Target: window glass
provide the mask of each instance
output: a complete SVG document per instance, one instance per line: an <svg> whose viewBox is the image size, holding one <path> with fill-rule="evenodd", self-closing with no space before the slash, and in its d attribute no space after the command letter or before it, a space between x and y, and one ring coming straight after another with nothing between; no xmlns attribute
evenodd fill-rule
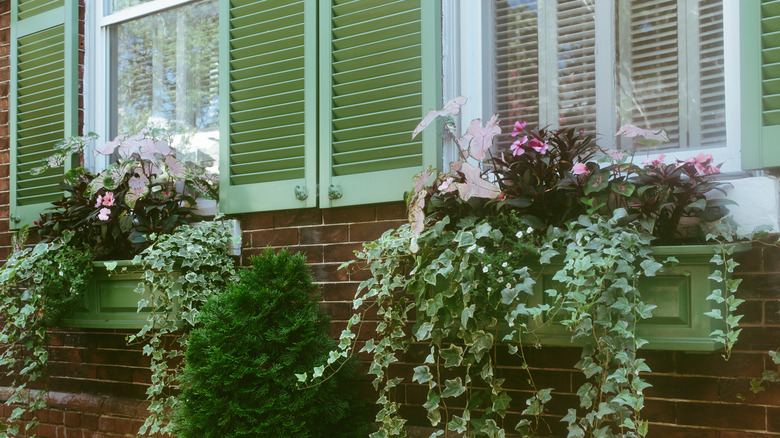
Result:
<svg viewBox="0 0 780 438"><path fill-rule="evenodd" d="M507 124L523 119L532 126L569 127L596 134L597 115L605 119L598 126L612 126L614 131L597 133L602 138L612 135L621 125L628 123L656 130L665 129L671 140L664 148L714 147L725 146L725 91L723 45L723 0L614 0L614 16L595 13L595 0L493 0L494 105L499 117ZM597 69L597 28L615 40L615 47L602 47L600 60L608 59L611 68ZM611 78L596 78L597 70L602 74L612 74Z"/></svg>
<svg viewBox="0 0 780 438"><path fill-rule="evenodd" d="M104 15L111 14L130 7L149 2L155 0L104 0Z"/></svg>
<svg viewBox="0 0 780 438"><path fill-rule="evenodd" d="M110 31L110 66L111 96L109 109L110 119L110 136L136 133L145 128L165 128L180 132L176 146L188 154L188 159L201 163L215 172L218 167L218 57L218 1L204 0L111 26Z"/></svg>

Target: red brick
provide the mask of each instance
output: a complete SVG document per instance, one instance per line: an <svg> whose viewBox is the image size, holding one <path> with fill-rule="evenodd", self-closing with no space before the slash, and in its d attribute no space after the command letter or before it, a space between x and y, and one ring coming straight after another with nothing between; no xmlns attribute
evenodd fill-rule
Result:
<svg viewBox="0 0 780 438"><path fill-rule="evenodd" d="M758 427L762 428L765 423L765 411L763 407L733 404L717 404L681 402L677 404L677 423L680 424L704 426L719 428L754 430Z"/></svg>
<svg viewBox="0 0 780 438"><path fill-rule="evenodd" d="M354 252L363 249L363 243L340 243L338 244L334 244L326 245L324 249L324 260L330 262L344 262L354 260L355 256Z"/></svg>
<svg viewBox="0 0 780 438"><path fill-rule="evenodd" d="M356 283L341 282L337 283L326 283L322 285L322 295L324 301L337 301L352 300L357 290L358 284Z"/></svg>
<svg viewBox="0 0 780 438"><path fill-rule="evenodd" d="M320 304L320 306L324 312L330 316L335 320L347 320L353 315L352 304L351 302L344 303L324 302Z"/></svg>
<svg viewBox="0 0 780 438"><path fill-rule="evenodd" d="M710 430L686 427L657 424L650 424L647 438L720 438L720 432L716 430Z"/></svg>
<svg viewBox="0 0 780 438"><path fill-rule="evenodd" d="M48 421L53 424L64 424L64 412L60 410L49 409Z"/></svg>
<svg viewBox="0 0 780 438"><path fill-rule="evenodd" d="M751 432L731 431L721 431L720 438L775 438L778 436L774 434L768 434Z"/></svg>
<svg viewBox="0 0 780 438"><path fill-rule="evenodd" d="M115 418L107 416L100 416L98 424L98 430L102 432L115 432Z"/></svg>
<svg viewBox="0 0 780 438"><path fill-rule="evenodd" d="M348 277L347 272L343 269L338 269L339 264L315 264L311 265L312 273L316 281L321 282L326 282L345 281Z"/></svg>
<svg viewBox="0 0 780 438"><path fill-rule="evenodd" d="M750 324L762 324L764 317L764 301L758 300L748 300L741 304L738 311L743 316L740 322L741 325Z"/></svg>
<svg viewBox="0 0 780 438"><path fill-rule="evenodd" d="M653 386L645 391L646 397L681 399L707 401L717 401L719 398L719 384L718 379L712 378L648 375L646 375L644 379Z"/></svg>
<svg viewBox="0 0 780 438"><path fill-rule="evenodd" d="M377 204L375 207L376 209L376 218L378 221L389 220L407 219L407 211L406 206L404 202L394 202L392 203Z"/></svg>
<svg viewBox="0 0 780 438"><path fill-rule="evenodd" d="M311 225L318 225L322 224L322 215L320 209L299 209L295 210L289 210L274 212L274 227L278 228L283 227L287 227Z"/></svg>
<svg viewBox="0 0 780 438"><path fill-rule="evenodd" d="M769 274L749 274L739 275L742 280L737 293L740 298L770 298L775 299L780 298L780 274L773 273Z"/></svg>
<svg viewBox="0 0 780 438"><path fill-rule="evenodd" d="M403 221L384 221L380 222L350 224L350 239L354 242L366 242L375 240L381 236L385 231L396 228L403 224Z"/></svg>
<svg viewBox="0 0 780 438"><path fill-rule="evenodd" d="M771 300L764 302L764 320L766 324L780 324L780 301Z"/></svg>
<svg viewBox="0 0 780 438"><path fill-rule="evenodd" d="M66 411L64 414L64 424L65 426L73 428L81 426L81 416L79 412L74 412Z"/></svg>
<svg viewBox="0 0 780 438"><path fill-rule="evenodd" d="M299 228L298 231L300 242L302 244L333 243L338 242L345 242L349 240L349 227L346 225L325 225L327 226L304 227Z"/></svg>
<svg viewBox="0 0 780 438"><path fill-rule="evenodd" d="M776 348L780 345L780 327L743 327L739 337L739 340L735 347L735 350L752 350L764 352Z"/></svg>
<svg viewBox="0 0 780 438"><path fill-rule="evenodd" d="M83 427L89 430L97 430L99 422L99 415L90 413L83 413L81 417L81 423Z"/></svg>
<svg viewBox="0 0 780 438"><path fill-rule="evenodd" d="M109 397L104 401L102 408L102 412L118 416L133 417L138 417L139 404L137 400L119 399Z"/></svg>
<svg viewBox="0 0 780 438"><path fill-rule="evenodd" d="M747 353L735 352L728 361L724 360L719 352L707 354L678 352L676 368L679 374L732 377L750 377L762 375L763 367L763 356L759 353Z"/></svg>
<svg viewBox="0 0 780 438"><path fill-rule="evenodd" d="M768 407L766 415L767 421L767 430L771 432L776 432L776 433L780 432L780 407Z"/></svg>
<svg viewBox="0 0 780 438"><path fill-rule="evenodd" d="M251 234L252 247L259 248L263 248L267 246L286 246L297 245L299 237L298 234L299 229L295 228L287 228L283 229L277 229L254 231Z"/></svg>
<svg viewBox="0 0 780 438"><path fill-rule="evenodd" d="M323 263L324 259L323 255L325 246L323 245L312 245L308 246L296 246L290 249L296 252L300 252L306 256L308 264Z"/></svg>
<svg viewBox="0 0 780 438"><path fill-rule="evenodd" d="M272 228L274 223L274 215L270 212L263 212L261 213L255 213L243 215L241 217L241 228L244 230L254 230Z"/></svg>
<svg viewBox="0 0 780 438"><path fill-rule="evenodd" d="M780 382L764 382L763 385L764 390L757 393L752 392L750 383L752 379L720 379L719 386L720 400L727 402L780 406Z"/></svg>
<svg viewBox="0 0 780 438"><path fill-rule="evenodd" d="M331 224L348 223L373 221L375 217L375 209L373 205L363 205L361 206L355 206L332 208L323 209L322 212L323 220L325 224Z"/></svg>

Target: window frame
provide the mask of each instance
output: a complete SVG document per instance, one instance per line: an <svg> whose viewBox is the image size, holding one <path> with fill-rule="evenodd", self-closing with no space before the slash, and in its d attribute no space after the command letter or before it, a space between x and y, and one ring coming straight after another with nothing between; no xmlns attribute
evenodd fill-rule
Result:
<svg viewBox="0 0 780 438"><path fill-rule="evenodd" d="M451 30L451 34L457 38L454 44L444 45L443 81L444 101L460 95L469 98L469 103L462 108L460 123L465 126L474 118L486 118L492 116L491 83L493 75L491 33L492 1L472 0L443 0L443 28ZM726 115L726 147L696 147L637 154L635 160L639 162L662 153L666 155L667 162L684 159L703 153L712 154L716 163L723 163L721 171L725 173L742 173L740 134L741 127L740 118L732 115L741 113L740 90L740 10L738 0L723 0L725 109ZM614 133L617 123L617 116L604 101L616 101L616 74L615 3L611 1L595 2L596 19L609 22L610 26L596 26L597 133ZM446 158L457 156L457 151L451 141L445 144L445 163L450 163ZM605 135L600 145L611 149L616 143L613 138ZM508 129L508 121L503 121L504 130ZM463 59L477 62L459 62Z"/></svg>

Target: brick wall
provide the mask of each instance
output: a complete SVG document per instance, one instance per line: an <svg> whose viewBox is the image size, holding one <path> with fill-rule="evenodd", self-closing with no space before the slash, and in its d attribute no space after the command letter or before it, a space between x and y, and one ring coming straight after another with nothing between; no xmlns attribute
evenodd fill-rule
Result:
<svg viewBox="0 0 780 438"><path fill-rule="evenodd" d="M649 351L643 353L653 371L646 379L655 386L647 390L645 415L651 422L650 437L681 437L722 438L780 437L780 384L765 383L766 390L757 394L750 392L750 380L773 366L765 351L780 345L780 250L760 247L743 256L739 276L744 280L739 295L747 300L740 309L745 314L741 339L732 358L727 363L717 354L693 354L681 352ZM148 358L142 356L139 345L127 346L124 340L128 331L73 329L64 328L51 330L49 397L49 408L37 414L42 423L37 432L42 437L109 437L132 436L140 425L147 405L143 400L149 383ZM323 307L332 317L332 334L337 337L350 315L351 303L357 284L366 277L366 272L339 270L338 266L351 258L362 242L377 238L384 231L403 223L404 207L401 202L334 209L312 209L251 214L240 216L243 232L242 265L248 257L270 246L276 248L288 246L305 253L317 280L322 285ZM575 391L584 378L573 367L580 355L577 348L546 347L529 351L529 362L538 384L556 388L547 419L555 436L565 435L559 419L567 407L577 405ZM8 106L10 0L0 0L0 259L6 258L10 250L10 234L8 230L9 145ZM413 436L428 436L427 421L422 407L426 390L406 382L397 389L397 398L404 403L403 412L410 421ZM515 400L527 398L529 393L521 370L508 359L499 359L498 372L510 382ZM413 348L392 371L410 377L412 368L420 363L425 353ZM360 391L370 403L375 399L367 378L358 382ZM0 379L0 400L7 398L7 380ZM370 334L371 323L366 323L361 337L364 341ZM0 405L0 417L8 417L11 408ZM507 415L506 424L517 422L517 412Z"/></svg>

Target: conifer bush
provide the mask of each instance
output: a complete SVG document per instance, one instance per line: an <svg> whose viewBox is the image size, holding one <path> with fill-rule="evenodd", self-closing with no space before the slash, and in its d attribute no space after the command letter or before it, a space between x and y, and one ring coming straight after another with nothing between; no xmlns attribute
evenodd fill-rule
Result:
<svg viewBox="0 0 780 438"><path fill-rule="evenodd" d="M356 360L349 360L340 373L322 384L308 389L297 389L295 375L324 361L335 343L328 335L328 318L319 311L316 289L303 255L283 250L276 254L271 249L251 259L252 266L239 273L240 281L232 285L226 293L213 296L206 302L199 316L203 326L193 331L187 352L180 407L177 413L178 437L340 437L367 436L368 424L362 412L362 406L354 400L351 380Z"/></svg>

